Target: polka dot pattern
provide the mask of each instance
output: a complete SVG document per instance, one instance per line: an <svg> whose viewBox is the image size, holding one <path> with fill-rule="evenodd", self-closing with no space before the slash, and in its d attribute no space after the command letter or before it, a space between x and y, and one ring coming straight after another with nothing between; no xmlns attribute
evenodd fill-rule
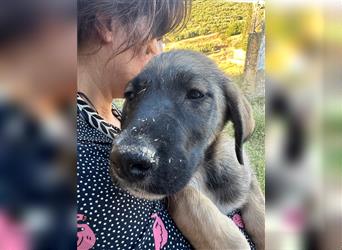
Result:
<svg viewBox="0 0 342 250"><path fill-rule="evenodd" d="M77 118L77 194L78 214L84 215L86 219L85 223L91 228L95 235L96 241L93 249L125 249L155 249L154 242L153 228L154 220L150 215L157 213L159 217L163 222L168 233L168 238L167 242L162 249L193 249L188 242L176 227L167 211L163 201L151 201L137 198L112 183L109 171L109 156L111 149L112 139L108 137L93 127L78 113Z"/></svg>

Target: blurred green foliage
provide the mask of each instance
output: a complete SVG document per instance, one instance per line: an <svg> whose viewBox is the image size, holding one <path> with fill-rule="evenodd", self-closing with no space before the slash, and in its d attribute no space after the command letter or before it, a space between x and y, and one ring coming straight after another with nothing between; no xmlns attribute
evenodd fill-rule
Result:
<svg viewBox="0 0 342 250"><path fill-rule="evenodd" d="M168 38L171 42L179 41L190 38L217 33L222 34L224 37L241 34L247 27L246 21L248 20L251 13L252 4L246 3L236 3L223 0L193 0L191 13L191 17L185 29L178 33L169 35Z"/></svg>
<svg viewBox="0 0 342 250"><path fill-rule="evenodd" d="M216 61L218 65L221 69L232 77L237 77L242 76L244 64L244 57L236 59L235 50L240 50L245 53L247 45L248 32L251 20L253 5L249 3L236 3L223 0L193 0L191 15L185 29L177 33L170 34L165 37L166 45L166 51L174 49L187 49L201 52L207 55Z"/></svg>

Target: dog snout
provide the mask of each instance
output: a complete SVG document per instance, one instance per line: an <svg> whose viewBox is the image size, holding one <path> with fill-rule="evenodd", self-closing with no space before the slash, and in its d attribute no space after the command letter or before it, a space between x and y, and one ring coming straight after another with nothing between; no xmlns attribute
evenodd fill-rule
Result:
<svg viewBox="0 0 342 250"><path fill-rule="evenodd" d="M121 177L122 177L130 181L137 181L142 180L148 175L155 165L154 150L145 146L130 146L124 145L126 146L117 146L113 148L111 155L111 160L116 166L119 170Z"/></svg>

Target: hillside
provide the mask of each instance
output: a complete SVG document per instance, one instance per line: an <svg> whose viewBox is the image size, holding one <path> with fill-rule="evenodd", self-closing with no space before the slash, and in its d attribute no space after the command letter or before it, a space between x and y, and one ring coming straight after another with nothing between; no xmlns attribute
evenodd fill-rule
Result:
<svg viewBox="0 0 342 250"><path fill-rule="evenodd" d="M222 0L193 0L191 16L185 29L177 33L169 35L165 38L166 44L166 50L177 49L190 49L204 53L216 61L221 69L231 76L240 76L243 71L245 56L245 52L247 44L247 34L252 12L252 5L248 3L234 3Z"/></svg>

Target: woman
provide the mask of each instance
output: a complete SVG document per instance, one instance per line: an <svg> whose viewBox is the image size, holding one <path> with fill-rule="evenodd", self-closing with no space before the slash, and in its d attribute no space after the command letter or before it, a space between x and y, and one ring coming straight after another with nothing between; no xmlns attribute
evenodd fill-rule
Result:
<svg viewBox="0 0 342 250"><path fill-rule="evenodd" d="M109 173L109 155L113 139L120 131L120 111L112 106L112 99L122 97L126 83L137 74L152 57L160 53L162 49L160 40L165 34L182 26L189 12L189 2L185 0L132 0L128 1L118 0L96 0L90 1L78 0L78 78L77 115L77 139L78 153L77 170L78 178L77 193L78 211L77 220L78 226L77 241L78 249L155 249L188 249L192 248L173 223L162 201L150 201L137 198L118 187L113 185Z"/></svg>

